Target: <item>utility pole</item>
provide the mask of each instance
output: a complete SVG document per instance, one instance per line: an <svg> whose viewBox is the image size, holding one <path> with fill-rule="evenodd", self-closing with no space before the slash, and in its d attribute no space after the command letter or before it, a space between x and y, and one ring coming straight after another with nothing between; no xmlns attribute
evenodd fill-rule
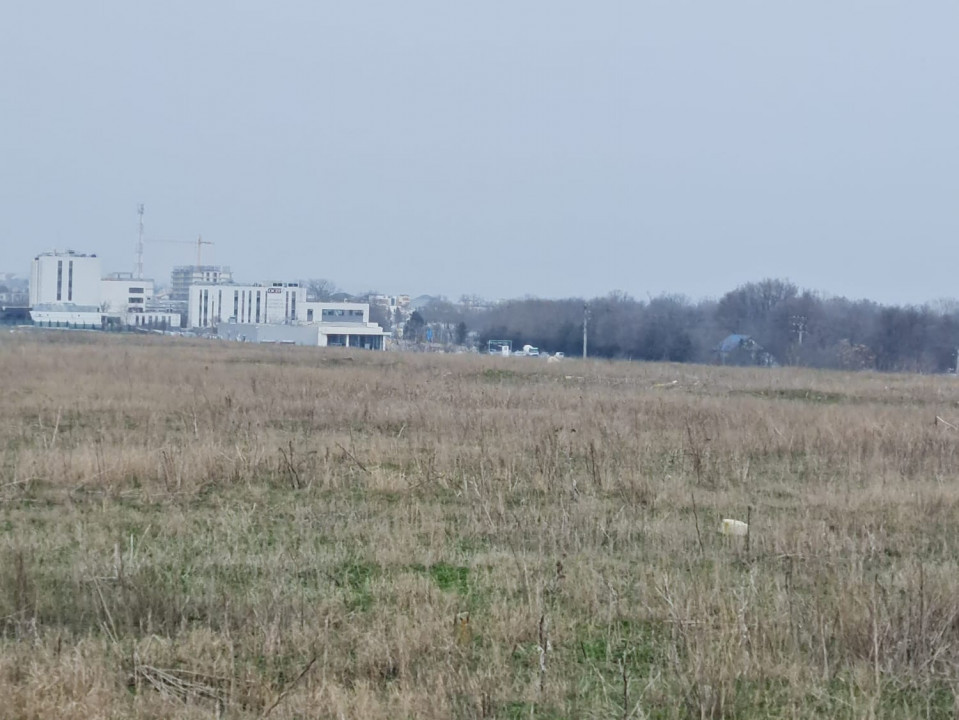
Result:
<svg viewBox="0 0 959 720"><path fill-rule="evenodd" d="M587 359L587 332L589 312L588 307L588 303L584 303L584 311L583 334L583 349L582 351L583 359Z"/></svg>
<svg viewBox="0 0 959 720"><path fill-rule="evenodd" d="M140 203L137 208L138 216L138 234L137 253L136 276L137 279L142 279L143 275L143 255L144 251L143 238L144 227L143 222L144 208L144 204Z"/></svg>
<svg viewBox="0 0 959 720"><path fill-rule="evenodd" d="M807 319L805 316L797 315L791 318L793 328L796 332L798 337L798 345L802 345L804 336L806 332Z"/></svg>

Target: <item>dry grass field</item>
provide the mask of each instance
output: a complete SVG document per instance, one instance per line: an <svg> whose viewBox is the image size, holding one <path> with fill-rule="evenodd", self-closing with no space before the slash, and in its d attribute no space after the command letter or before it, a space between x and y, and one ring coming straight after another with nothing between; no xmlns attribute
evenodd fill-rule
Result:
<svg viewBox="0 0 959 720"><path fill-rule="evenodd" d="M959 385L955 378L687 366L336 351L82 333L4 333L0 352L0 718L953 718L959 706ZM749 537L723 537L717 531L722 517L750 521Z"/></svg>

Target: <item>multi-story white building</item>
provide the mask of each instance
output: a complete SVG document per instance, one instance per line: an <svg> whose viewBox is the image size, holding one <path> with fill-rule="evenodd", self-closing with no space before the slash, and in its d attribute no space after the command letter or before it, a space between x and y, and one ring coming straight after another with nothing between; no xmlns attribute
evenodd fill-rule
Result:
<svg viewBox="0 0 959 720"><path fill-rule="evenodd" d="M301 320L302 309L306 304L306 289L297 283L273 283L269 285L253 284L245 285L205 283L191 285L189 289L188 314L188 328L212 328L229 321L242 323L289 324Z"/></svg>
<svg viewBox="0 0 959 720"><path fill-rule="evenodd" d="M188 307L188 326L192 328L216 328L221 337L234 340L267 343L285 343L318 346L337 346L382 349L385 333L380 326L369 321L369 303L306 301L306 288L296 283L277 283L266 285L198 284L191 286Z"/></svg>
<svg viewBox="0 0 959 720"><path fill-rule="evenodd" d="M151 305L154 292L153 280L135 279L131 273L115 273L103 278L100 272L100 259L95 255L55 251L35 256L31 272L29 297L32 321L41 325L97 328L112 325L128 325L158 327L180 327L180 314Z"/></svg>
<svg viewBox="0 0 959 720"><path fill-rule="evenodd" d="M171 283L170 300L182 302L186 302L189 298L190 287L195 284L228 284L232 282L232 274L230 268L226 266L208 265L196 265L194 266L177 266L173 268L171 275Z"/></svg>
<svg viewBox="0 0 959 720"><path fill-rule="evenodd" d="M42 253L33 259L30 281L29 302L32 308L44 305L63 304L88 307L100 307L100 261L97 256L78 253L68 250Z"/></svg>
<svg viewBox="0 0 959 720"><path fill-rule="evenodd" d="M30 316L35 323L51 326L98 327L102 324L99 310L100 280L100 259L95 255L88 255L67 250L42 253L35 257L32 264L29 288Z"/></svg>
<svg viewBox="0 0 959 720"><path fill-rule="evenodd" d="M139 327L179 328L181 314L155 302L153 279L139 279L134 277L132 273L112 273L100 281L100 309L104 316L105 322L122 324Z"/></svg>
<svg viewBox="0 0 959 720"><path fill-rule="evenodd" d="M140 279L134 278L133 273L123 273L119 272L108 275L100 281L100 307L103 312L110 313L144 312L148 303L152 303L154 296L154 281L150 279Z"/></svg>

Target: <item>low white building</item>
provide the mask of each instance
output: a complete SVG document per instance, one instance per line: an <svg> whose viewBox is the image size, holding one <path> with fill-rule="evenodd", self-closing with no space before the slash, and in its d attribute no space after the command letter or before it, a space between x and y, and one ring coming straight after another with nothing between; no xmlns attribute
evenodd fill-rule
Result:
<svg viewBox="0 0 959 720"><path fill-rule="evenodd" d="M180 313L161 310L148 309L141 312L130 312L125 315L123 319L125 325L144 328L169 329L176 329L180 328L181 317Z"/></svg>
<svg viewBox="0 0 959 720"><path fill-rule="evenodd" d="M374 323L304 323L291 325L275 324L252 324L227 322L219 326L217 334L224 339L243 342L282 344L291 344L318 347L348 347L378 350L385 349L384 339L387 335L380 326Z"/></svg>
<svg viewBox="0 0 959 720"><path fill-rule="evenodd" d="M42 327L52 327L100 329L103 325L103 316L97 305L89 306L72 303L42 303L31 307L30 314L33 322Z"/></svg>

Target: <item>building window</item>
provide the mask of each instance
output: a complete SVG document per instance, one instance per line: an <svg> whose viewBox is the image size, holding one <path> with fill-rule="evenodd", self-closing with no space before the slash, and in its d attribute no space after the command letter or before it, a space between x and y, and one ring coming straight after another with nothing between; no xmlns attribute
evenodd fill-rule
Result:
<svg viewBox="0 0 959 720"><path fill-rule="evenodd" d="M73 274L73 268L74 264L72 260L69 261L68 278L68 301L72 301Z"/></svg>
<svg viewBox="0 0 959 720"><path fill-rule="evenodd" d="M296 320L296 295L294 292L291 297L290 304L290 319L294 321Z"/></svg>
<svg viewBox="0 0 959 720"><path fill-rule="evenodd" d="M261 312L261 291L256 291L256 307L255 322L258 323L260 322Z"/></svg>
<svg viewBox="0 0 959 720"><path fill-rule="evenodd" d="M57 285L56 300L59 302L62 298L62 286L63 264L62 260L58 261L57 274Z"/></svg>
<svg viewBox="0 0 959 720"><path fill-rule="evenodd" d="M314 318L314 310L312 309L308 309L307 312L307 322L312 322Z"/></svg>
<svg viewBox="0 0 959 720"><path fill-rule="evenodd" d="M238 322L240 321L238 313L239 311L239 291L234 291L233 310L233 316L235 321Z"/></svg>

